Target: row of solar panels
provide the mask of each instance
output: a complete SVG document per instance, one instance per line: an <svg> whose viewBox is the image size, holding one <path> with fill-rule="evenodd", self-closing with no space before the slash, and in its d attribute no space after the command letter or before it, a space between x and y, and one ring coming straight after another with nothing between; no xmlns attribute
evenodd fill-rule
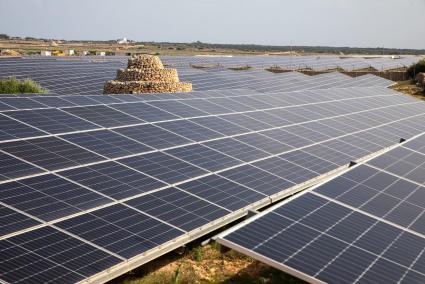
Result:
<svg viewBox="0 0 425 284"><path fill-rule="evenodd" d="M283 68L292 70L305 69L310 69L320 71L334 69L341 69L345 71L352 71L370 68L373 68L379 71L408 67L413 64L419 61L422 57L405 55L399 58L384 57L368 58L357 57L353 58L342 57L338 56L325 55L323 56L227 56L216 56L212 57L204 56L163 56L161 57L167 65L180 66L194 65L198 64L212 67L215 66L234 67L249 66L256 68L265 68L273 66L279 66ZM102 63L109 62L117 63L125 61L127 57L122 56L104 57L88 57L68 57L63 58L47 57L33 57L27 58L26 66L36 65L39 61L46 61L50 63L54 63L58 61L64 64L63 61L71 59L73 65L78 65L78 60L98 65L101 69ZM4 59L9 68L14 68L13 59Z"/></svg>
<svg viewBox="0 0 425 284"><path fill-rule="evenodd" d="M194 105L186 102L191 100L171 100L78 107L25 110L2 112L5 126L1 131L19 140L0 143L2 181L0 185L1 224L0 259L1 279L8 282L26 281L31 282L75 282L100 274L105 270L124 266L129 270L134 265L146 262L154 251L163 253L246 213L247 209L260 207L306 186L314 180L347 165L350 160L357 160L394 144L402 137L409 138L425 130L423 123L424 109L420 102L385 89L358 88L315 91L304 93L280 94L236 96L226 103L201 99ZM221 114L219 107L232 110L232 114Z"/></svg>
<svg viewBox="0 0 425 284"><path fill-rule="evenodd" d="M419 61L423 57L417 56L405 56L395 59L389 57L371 58L368 59L360 57L352 58L342 58L338 56L328 56L256 56L208 57L209 56L164 57L164 61L171 65L198 64L198 65L205 64L205 66L211 66L218 65L228 67L233 67L250 66L256 68L265 68L274 66L278 66L288 70L310 69L320 71L340 68L345 71L353 71L362 69L373 68L380 71L393 69L407 67Z"/></svg>
<svg viewBox="0 0 425 284"><path fill-rule="evenodd" d="M118 104L127 107L120 111L127 110L128 115L108 106L97 106L82 108L44 109L7 112L3 113L1 126L2 140L1 147L4 151L17 156L24 155L29 152L29 157L22 156L37 165L37 155L31 155L34 148L45 149L46 155L53 155L56 148L51 145L57 145L57 160L40 159L41 166L50 170L54 170L86 163L96 162L104 159L94 152L110 159L189 145L202 142L219 143L232 137L256 148L267 147L265 151L273 153L288 149L288 145L298 147L304 145L301 139L316 141L327 136L317 132L317 128L331 136L338 134L342 135L366 127L372 127L410 116L412 113L401 114L401 108L410 109L419 115L420 106L417 101L385 91L383 95L355 99L356 93L360 98L362 93L371 95L360 88L352 97L335 102L325 93L328 99L314 104L285 107L279 107L257 111L246 110L245 112L225 115L212 115L210 111L207 116L200 116L201 110L188 107L179 106L179 101L169 101L166 108L148 110L147 104L143 109L139 102L132 105ZM6 164L3 168L3 179L23 177L34 170L30 167L24 167L18 171ZM403 136L404 132L387 126L388 131ZM144 120L137 119L129 110L143 114ZM264 152L254 152L254 158L261 158ZM297 141L289 135L283 135L287 133L300 137ZM316 93L315 100L320 99L321 91ZM86 148L93 153L81 150L78 146ZM240 155L248 155L251 151L243 152ZM258 133L262 134L259 138L255 139ZM387 104L382 108L383 100Z"/></svg>
<svg viewBox="0 0 425 284"><path fill-rule="evenodd" d="M221 243L266 262L278 268L311 282L344 283L425 283L425 134L413 139L380 156L360 165L333 179L263 213L242 225L222 235L219 239Z"/></svg>
<svg viewBox="0 0 425 284"><path fill-rule="evenodd" d="M89 130L164 122L164 128L174 131L169 125L173 125L172 121L177 121L190 118L199 120L202 127L202 121L212 117L232 123L240 124L243 128L251 131L302 122L307 119L320 119L332 112L335 116L344 114L346 109L353 111L361 111L363 106L362 100L369 99L371 106L380 106L381 97L388 96L388 100L392 99L401 102L414 102L410 97L402 97L390 90L384 89L342 89L338 91L331 92L327 90L298 93L268 94L257 94L241 96L215 97L200 99L137 101L139 102L116 103L113 97L109 99L105 97L104 104L96 103L93 99L82 96L66 98L51 97L47 100L38 100L27 98L19 98L26 101L16 102L16 98L0 98L0 102L4 107L11 106L23 108L22 110L1 111L0 141L12 140L22 138ZM94 105L80 106L66 106L79 101L80 105L87 101ZM55 108L44 106L47 104L65 107ZM67 100L73 98L72 102Z"/></svg>
<svg viewBox="0 0 425 284"><path fill-rule="evenodd" d="M304 89L314 89L335 87L376 86L389 86L394 82L372 75L362 76L355 78L336 73L325 74L312 77L295 72L275 74L263 70L233 71L223 68L196 69L186 65L177 67L181 81L190 81L193 85L195 90L238 89L242 88L256 90L262 92L273 92L292 91ZM8 65L7 60L2 60L0 66L0 78L11 76L22 78L30 77L53 93L64 95L98 95L102 93L104 83L114 78L116 69L125 67L126 58L120 56L120 60L108 60L104 62L93 62L80 58L64 60L38 59L29 58L13 59Z"/></svg>

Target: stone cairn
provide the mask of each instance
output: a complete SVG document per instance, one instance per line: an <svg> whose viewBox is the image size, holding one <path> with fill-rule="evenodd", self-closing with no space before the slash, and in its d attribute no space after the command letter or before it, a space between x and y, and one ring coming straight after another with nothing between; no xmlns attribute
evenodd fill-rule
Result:
<svg viewBox="0 0 425 284"><path fill-rule="evenodd" d="M148 55L142 55L138 56L132 57L128 60L128 65L127 69L118 69L116 79L106 82L104 86L104 94L126 94L149 93L167 93L188 92L192 91L192 83L180 82L178 76L176 69L165 69L159 57Z"/></svg>

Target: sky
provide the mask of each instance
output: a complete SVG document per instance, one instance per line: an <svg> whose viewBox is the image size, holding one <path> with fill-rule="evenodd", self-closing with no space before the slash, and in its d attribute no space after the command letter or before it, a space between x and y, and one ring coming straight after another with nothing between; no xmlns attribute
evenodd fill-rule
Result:
<svg viewBox="0 0 425 284"><path fill-rule="evenodd" d="M194 42L277 45L376 47L425 49L425 0L197 0L53 0L0 0L0 32L13 36L85 40L107 40L125 37L139 41L176 42Z"/></svg>

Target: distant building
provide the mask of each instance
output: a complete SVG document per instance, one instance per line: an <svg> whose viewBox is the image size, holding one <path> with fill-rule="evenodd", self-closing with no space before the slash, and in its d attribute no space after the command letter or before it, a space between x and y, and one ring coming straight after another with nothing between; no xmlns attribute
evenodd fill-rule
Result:
<svg viewBox="0 0 425 284"><path fill-rule="evenodd" d="M40 55L41 53L41 56L51 56L52 54L52 52L50 51L41 51Z"/></svg>
<svg viewBox="0 0 425 284"><path fill-rule="evenodd" d="M120 39L117 40L117 43L120 44L126 44L130 42L128 40L125 36L124 38Z"/></svg>
<svg viewBox="0 0 425 284"><path fill-rule="evenodd" d="M75 55L75 51L72 49L68 50L67 51L66 49L65 54L69 56L74 55Z"/></svg>
<svg viewBox="0 0 425 284"><path fill-rule="evenodd" d="M107 53L103 51L100 51L96 52L96 55L103 56L107 55L105 54Z"/></svg>
<svg viewBox="0 0 425 284"><path fill-rule="evenodd" d="M89 51L83 51L82 50L81 55L86 56L89 54Z"/></svg>

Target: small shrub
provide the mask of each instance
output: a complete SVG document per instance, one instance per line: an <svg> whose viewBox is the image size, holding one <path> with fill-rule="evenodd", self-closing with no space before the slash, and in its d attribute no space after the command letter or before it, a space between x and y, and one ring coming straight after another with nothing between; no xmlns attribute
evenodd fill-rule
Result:
<svg viewBox="0 0 425 284"><path fill-rule="evenodd" d="M209 68L209 67L204 65L190 64L191 67L197 69L202 69Z"/></svg>
<svg viewBox="0 0 425 284"><path fill-rule="evenodd" d="M425 72L425 59L420 60L422 61L417 62L417 63L410 66L407 70L407 72L410 78L415 78L415 77L418 73Z"/></svg>
<svg viewBox="0 0 425 284"><path fill-rule="evenodd" d="M212 241L210 244L211 248L217 251L220 251L221 247L219 243L215 241Z"/></svg>
<svg viewBox="0 0 425 284"><path fill-rule="evenodd" d="M180 283L181 273L181 264L176 270L174 274L173 280L172 283L175 284L176 284Z"/></svg>
<svg viewBox="0 0 425 284"><path fill-rule="evenodd" d="M191 255L192 259L199 262L200 261L202 260L203 256L202 247L196 247L192 249Z"/></svg>
<svg viewBox="0 0 425 284"><path fill-rule="evenodd" d="M237 71L248 70L252 68L251 66L247 65L243 66L235 67L231 67L227 68L230 70Z"/></svg>
<svg viewBox="0 0 425 284"><path fill-rule="evenodd" d="M274 65L270 67L265 69L267 71L274 73L281 73L288 72L291 70L284 69L279 66L275 65Z"/></svg>
<svg viewBox="0 0 425 284"><path fill-rule="evenodd" d="M33 93L44 93L47 91L39 85L39 84L28 78L26 79L21 80L14 77L8 77L4 79L0 79L0 93L3 94L10 94Z"/></svg>

